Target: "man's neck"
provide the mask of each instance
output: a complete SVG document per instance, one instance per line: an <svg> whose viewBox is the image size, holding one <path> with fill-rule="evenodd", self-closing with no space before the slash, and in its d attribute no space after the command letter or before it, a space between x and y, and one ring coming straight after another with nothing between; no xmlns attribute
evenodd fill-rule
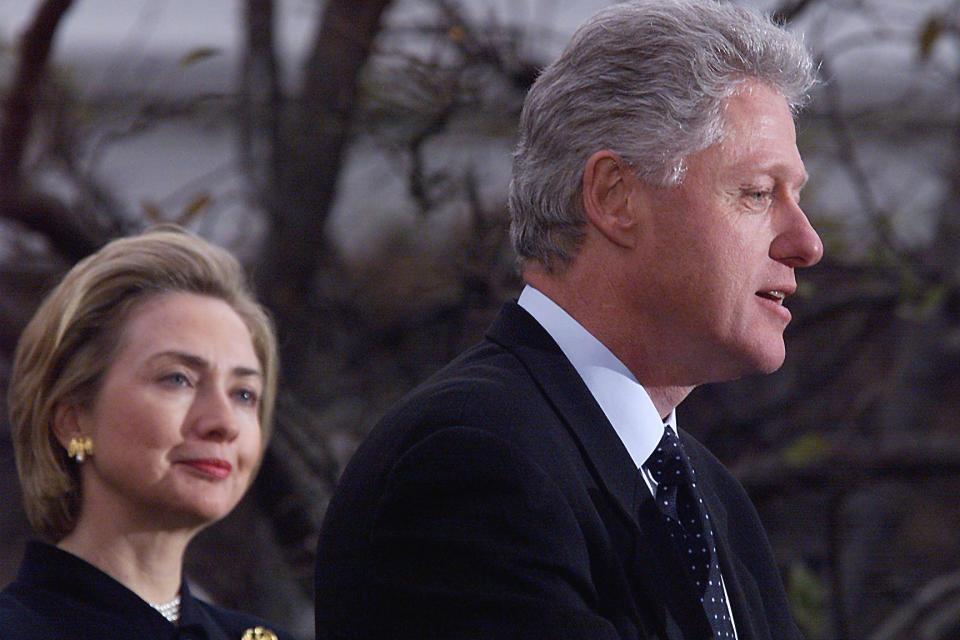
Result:
<svg viewBox="0 0 960 640"><path fill-rule="evenodd" d="M646 391L661 417L665 419L687 396L695 387L666 386L660 387L643 385Z"/></svg>
<svg viewBox="0 0 960 640"><path fill-rule="evenodd" d="M559 306L609 349L630 371L647 392L661 417L669 415L695 387L662 383L663 366L657 365L669 356L658 352L662 345L652 344L650 339L645 339L640 326L625 327L618 320L616 305L612 309L609 301L616 299L613 291L604 291L605 282L596 278L590 284L577 282L577 274L567 273L559 277L538 268L526 268L523 274L525 282L538 290Z"/></svg>

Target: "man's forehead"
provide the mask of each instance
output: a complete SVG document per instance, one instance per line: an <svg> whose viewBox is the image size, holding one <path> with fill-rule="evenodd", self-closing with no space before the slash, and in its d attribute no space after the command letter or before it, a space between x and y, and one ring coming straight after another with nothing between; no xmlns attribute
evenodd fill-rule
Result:
<svg viewBox="0 0 960 640"><path fill-rule="evenodd" d="M740 91L729 99L726 106L722 139L716 146L719 157L713 159L724 161L730 170L740 173L758 175L768 175L802 188L809 177L796 144L796 136L793 115L781 94L761 84L755 84L750 91Z"/></svg>

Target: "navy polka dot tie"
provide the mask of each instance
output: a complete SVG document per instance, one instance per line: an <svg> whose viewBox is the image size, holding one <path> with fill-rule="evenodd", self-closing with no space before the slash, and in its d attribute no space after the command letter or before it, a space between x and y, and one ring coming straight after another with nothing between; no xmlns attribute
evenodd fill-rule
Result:
<svg viewBox="0 0 960 640"><path fill-rule="evenodd" d="M695 473L677 436L670 427L665 427L664 434L659 444L644 466L649 470L657 484L656 495L657 506L666 519L671 538L676 545L684 562L684 571L689 579L695 586L716 639L725 640L736 638L721 580L717 553L711 524L696 487Z"/></svg>

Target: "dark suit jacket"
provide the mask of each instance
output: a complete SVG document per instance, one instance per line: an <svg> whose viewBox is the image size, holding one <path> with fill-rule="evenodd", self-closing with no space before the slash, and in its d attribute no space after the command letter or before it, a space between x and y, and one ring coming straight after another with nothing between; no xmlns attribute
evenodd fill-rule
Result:
<svg viewBox="0 0 960 640"><path fill-rule="evenodd" d="M618 436L568 360L542 327L517 304L507 304L484 339L412 392L380 422L352 459L330 504L320 537L316 578L318 639L386 638L489 639L512 638L605 640L624 639L696 639L710 637L704 613L678 583L653 499ZM722 568L740 640L793 640L801 637L792 619L769 545L753 506L737 481L703 446L681 433L715 527Z"/></svg>
<svg viewBox="0 0 960 640"><path fill-rule="evenodd" d="M282 640L291 640L291 636L255 617L208 604L192 596L186 582L182 583L180 620L178 626L169 622L132 591L102 571L70 553L44 543L30 542L27 547L17 578L0 593L0 639L10 640L240 640L246 631L261 626L271 630Z"/></svg>

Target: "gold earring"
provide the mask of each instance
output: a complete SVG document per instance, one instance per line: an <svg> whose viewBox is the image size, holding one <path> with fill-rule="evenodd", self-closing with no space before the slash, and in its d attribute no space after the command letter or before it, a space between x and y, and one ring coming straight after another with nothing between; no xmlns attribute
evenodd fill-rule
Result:
<svg viewBox="0 0 960 640"><path fill-rule="evenodd" d="M82 464L87 456L93 455L93 443L91 438L83 436L70 438L67 451L69 457L74 459L78 464Z"/></svg>

